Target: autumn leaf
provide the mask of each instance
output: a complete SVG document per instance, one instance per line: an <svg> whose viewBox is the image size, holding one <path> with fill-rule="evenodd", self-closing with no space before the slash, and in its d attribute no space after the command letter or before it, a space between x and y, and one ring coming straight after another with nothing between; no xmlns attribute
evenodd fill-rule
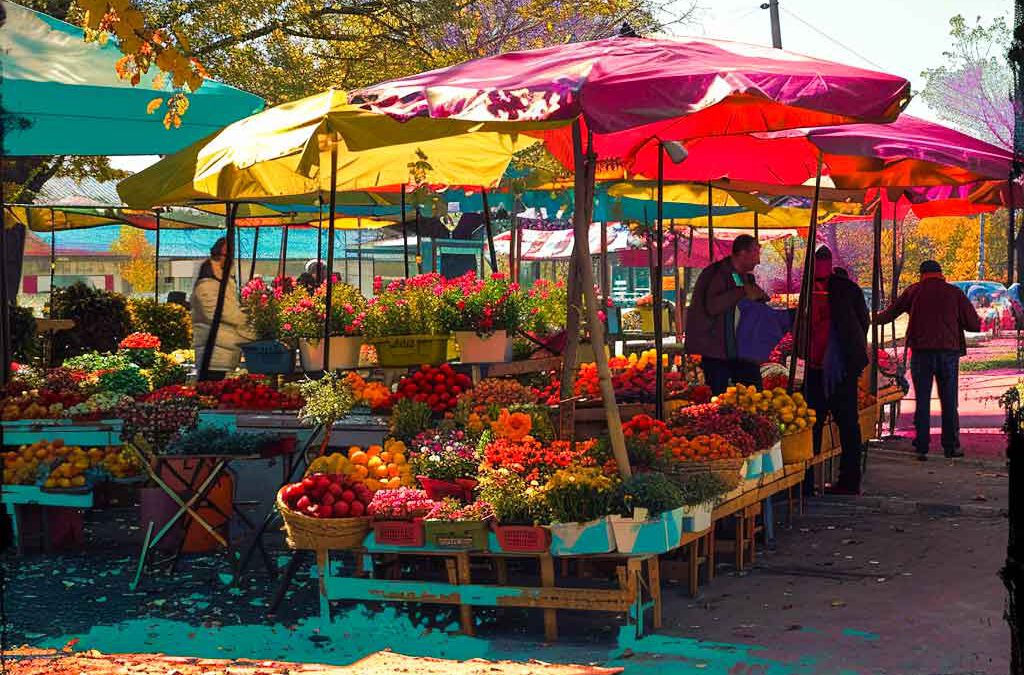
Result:
<svg viewBox="0 0 1024 675"><path fill-rule="evenodd" d="M164 99L162 98L154 98L148 103L147 108L147 114L152 114L163 105Z"/></svg>

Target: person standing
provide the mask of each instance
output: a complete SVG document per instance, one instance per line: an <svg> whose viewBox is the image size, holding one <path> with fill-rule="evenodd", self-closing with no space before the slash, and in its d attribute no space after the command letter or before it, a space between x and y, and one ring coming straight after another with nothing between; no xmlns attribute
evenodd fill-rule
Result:
<svg viewBox="0 0 1024 675"><path fill-rule="evenodd" d="M980 332L981 321L973 305L959 288L946 282L938 262L929 259L920 265L920 281L908 287L888 309L878 314L876 324L888 323L905 313L910 314L906 335L906 347L911 353L911 374L915 395L915 449L919 460L926 461L930 443L930 405L933 380L937 382L941 408L941 441L946 458L963 458L959 437L958 391L959 359L966 354L966 332Z"/></svg>
<svg viewBox="0 0 1024 675"><path fill-rule="evenodd" d="M226 258L226 238L220 237L211 248L209 258L201 264L193 288L190 302L193 328L193 343L197 365L202 363L204 350L211 347L208 343L216 307L221 281L224 275L228 275L222 311L206 379L222 379L226 373L238 367L241 353L240 345L258 339L248 324L248 318L239 303L237 287L230 273L231 261Z"/></svg>
<svg viewBox="0 0 1024 675"><path fill-rule="evenodd" d="M858 379L868 363L866 338L870 320L863 292L850 278L833 273L831 250L823 246L814 254L814 282L810 308L810 340L805 381L805 395L808 406L817 412L817 420L813 429L814 453L819 455L825 421L829 413L839 430L841 447L839 478L830 491L836 494L860 494L862 445L858 414Z"/></svg>
<svg viewBox="0 0 1024 675"><path fill-rule="evenodd" d="M739 322L739 305L741 300L764 301L768 299L767 294L755 283L752 272L760 262L760 246L754 237L740 234L733 242L731 255L706 267L697 278L686 317L685 348L688 355L700 356L706 383L715 395L724 393L730 383L762 386L759 364L740 359L737 338L737 329Z"/></svg>

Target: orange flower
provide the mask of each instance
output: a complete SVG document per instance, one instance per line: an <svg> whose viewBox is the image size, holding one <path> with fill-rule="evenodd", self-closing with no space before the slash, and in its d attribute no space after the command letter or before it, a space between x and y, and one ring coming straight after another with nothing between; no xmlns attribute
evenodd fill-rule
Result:
<svg viewBox="0 0 1024 675"><path fill-rule="evenodd" d="M468 418L467 423L467 428L474 433L482 432L484 428L484 424L480 415L476 413L472 413Z"/></svg>
<svg viewBox="0 0 1024 675"><path fill-rule="evenodd" d="M522 440L529 435L532 428L532 419L528 414L519 412L515 413L511 413L506 409L502 409L497 420L491 424L493 431L498 438L503 438L514 441Z"/></svg>

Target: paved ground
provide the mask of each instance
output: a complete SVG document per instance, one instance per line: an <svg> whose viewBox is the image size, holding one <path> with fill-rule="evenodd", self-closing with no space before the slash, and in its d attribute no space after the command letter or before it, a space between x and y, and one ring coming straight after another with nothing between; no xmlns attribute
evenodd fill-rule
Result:
<svg viewBox="0 0 1024 675"><path fill-rule="evenodd" d="M103 534L104 546L85 555L4 559L9 576L5 607L11 643L57 648L78 637L77 648L108 652L155 652L212 658L248 658L347 665L386 647L413 656L526 660L620 666L632 675L669 672L727 673L731 675L810 673L824 675L846 673L1006 673L1008 636L1001 618L1004 591L996 575L1005 554L1006 520L999 514L1006 502L1006 472L997 466L933 461L922 465L896 453L875 452L870 458L864 498L813 500L791 530L780 526L773 552L762 550L753 570L739 577L723 562L717 580L693 600L680 585L666 584L666 627L661 633L638 640L620 627L621 617L568 615L561 618L562 642L543 646L539 617L527 612L479 612L479 638L468 638L449 633L455 618L445 609L392 607L336 606L337 622L326 635L316 630L316 590L307 578L296 585L278 616L265 615L271 583L259 577L240 590L223 582L224 560L192 557L179 579L152 578L135 594L127 591L132 548L119 548L118 541L131 542L126 512L120 521L97 523L91 531Z"/></svg>

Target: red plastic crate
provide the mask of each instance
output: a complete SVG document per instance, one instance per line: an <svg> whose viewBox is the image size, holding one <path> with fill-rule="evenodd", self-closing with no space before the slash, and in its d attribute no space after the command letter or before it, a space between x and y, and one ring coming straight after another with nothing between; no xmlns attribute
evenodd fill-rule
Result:
<svg viewBox="0 0 1024 675"><path fill-rule="evenodd" d="M411 521L373 521L374 540L377 545L413 547L423 547L425 541L423 524L421 518Z"/></svg>
<svg viewBox="0 0 1024 675"><path fill-rule="evenodd" d="M550 533L546 528L529 526L496 526L495 531L501 550L508 552L546 552L550 546Z"/></svg>

